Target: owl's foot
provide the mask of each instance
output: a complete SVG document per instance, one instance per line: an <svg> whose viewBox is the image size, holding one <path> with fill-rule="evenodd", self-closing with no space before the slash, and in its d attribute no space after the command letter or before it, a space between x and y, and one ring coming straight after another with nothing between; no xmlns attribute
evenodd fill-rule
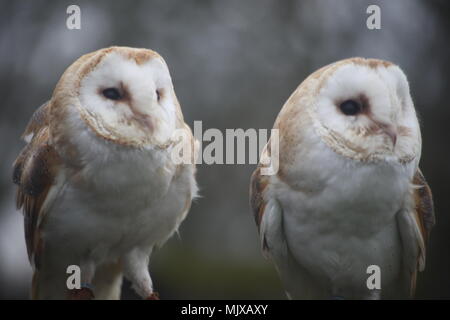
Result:
<svg viewBox="0 0 450 320"><path fill-rule="evenodd" d="M75 289L69 290L68 299L69 300L92 300L95 298L93 292L91 288L85 287L80 288L82 289Z"/></svg>
<svg viewBox="0 0 450 320"><path fill-rule="evenodd" d="M145 300L160 300L159 295L159 293L155 292L152 293L152 294L148 296Z"/></svg>

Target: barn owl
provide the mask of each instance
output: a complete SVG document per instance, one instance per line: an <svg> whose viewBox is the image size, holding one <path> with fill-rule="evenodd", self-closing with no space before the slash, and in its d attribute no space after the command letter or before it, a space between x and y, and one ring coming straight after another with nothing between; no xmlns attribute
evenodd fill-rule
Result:
<svg viewBox="0 0 450 320"><path fill-rule="evenodd" d="M84 55L74 62L64 73L58 82L51 98L34 113L24 133L27 144L14 163L13 181L18 185L17 206L23 209L27 249L34 271L32 282L32 299L120 299L122 277L129 279L137 293L144 299L157 299L148 268L149 258L153 248L161 246L178 228L188 211L197 191L194 163L174 163L172 153L179 140L172 138L175 130L184 130L189 136L184 141L195 156L197 144L184 120L171 80L168 68L162 57L152 50L121 47L111 47ZM81 288L72 290L67 289L67 267L73 265L79 267Z"/></svg>
<svg viewBox="0 0 450 320"><path fill-rule="evenodd" d="M262 161L252 175L250 189L250 202L259 231L263 254L273 260L289 297L295 299L372 299L409 297L414 293L417 272L424 269L426 244L434 219L431 191L418 167L421 154L421 135L407 80L400 68L389 62L374 59L352 58L323 67L308 77L288 99L275 121L274 128L279 130L279 171L273 175L261 175ZM382 283L370 282L370 266L376 266ZM270 157L272 140L268 142L260 159Z"/></svg>

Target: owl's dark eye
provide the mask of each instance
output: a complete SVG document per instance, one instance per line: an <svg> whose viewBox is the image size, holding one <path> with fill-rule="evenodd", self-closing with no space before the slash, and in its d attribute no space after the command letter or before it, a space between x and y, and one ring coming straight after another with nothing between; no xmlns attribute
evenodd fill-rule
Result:
<svg viewBox="0 0 450 320"><path fill-rule="evenodd" d="M113 100L119 100L122 98L122 94L120 92L117 88L107 88L102 91L103 96L108 99Z"/></svg>
<svg viewBox="0 0 450 320"><path fill-rule="evenodd" d="M343 102L342 102L339 107L342 112L346 115L351 116L358 114L360 111L361 113L362 108L360 103L354 100L347 100Z"/></svg>
<svg viewBox="0 0 450 320"><path fill-rule="evenodd" d="M160 101L162 95L161 90L156 90L157 100Z"/></svg>

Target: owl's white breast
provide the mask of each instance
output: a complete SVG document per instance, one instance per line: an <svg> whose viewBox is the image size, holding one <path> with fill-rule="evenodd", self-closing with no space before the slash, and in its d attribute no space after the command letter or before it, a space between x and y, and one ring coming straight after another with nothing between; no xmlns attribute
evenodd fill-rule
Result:
<svg viewBox="0 0 450 320"><path fill-rule="evenodd" d="M113 260L118 258L134 247L149 248L156 244L161 244L175 232L184 217L186 205L195 195L196 189L193 172L189 166L179 170L172 164L168 150L158 149L138 149L116 145L96 136L79 122L78 134L71 141L77 145L83 168L67 182L47 217L45 235L52 239L51 243L61 243L61 250L68 252L73 256L82 256L86 254L99 263L106 259Z"/></svg>
<svg viewBox="0 0 450 320"><path fill-rule="evenodd" d="M277 177L273 177L270 191L280 202L283 209L284 226L287 242L295 258L312 273L337 285L365 289L367 275L366 270L369 265L376 264L382 268L382 284L390 283L398 274L401 246L395 216L404 203L415 167L415 163L402 165L395 161L391 162L366 163L351 160L338 155L322 142L316 140L313 145L300 155L301 162L294 165L290 173L299 179L294 189Z"/></svg>

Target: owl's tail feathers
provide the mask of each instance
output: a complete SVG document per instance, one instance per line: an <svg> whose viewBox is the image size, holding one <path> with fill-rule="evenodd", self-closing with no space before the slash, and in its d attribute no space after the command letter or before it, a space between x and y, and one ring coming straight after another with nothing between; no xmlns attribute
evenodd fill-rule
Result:
<svg viewBox="0 0 450 320"><path fill-rule="evenodd" d="M35 270L33 275L32 282L31 298L34 300L63 300L68 299L69 293L66 284L68 274L64 273L54 272L54 268L49 268L49 270L42 267L38 270ZM121 295L122 275L122 269L120 263L115 263L113 264L107 264L97 267L94 279L93 278L92 286L95 299L102 300L119 300Z"/></svg>
<svg viewBox="0 0 450 320"><path fill-rule="evenodd" d="M39 300L39 271L35 270L32 277L31 294L31 299L34 300Z"/></svg>

